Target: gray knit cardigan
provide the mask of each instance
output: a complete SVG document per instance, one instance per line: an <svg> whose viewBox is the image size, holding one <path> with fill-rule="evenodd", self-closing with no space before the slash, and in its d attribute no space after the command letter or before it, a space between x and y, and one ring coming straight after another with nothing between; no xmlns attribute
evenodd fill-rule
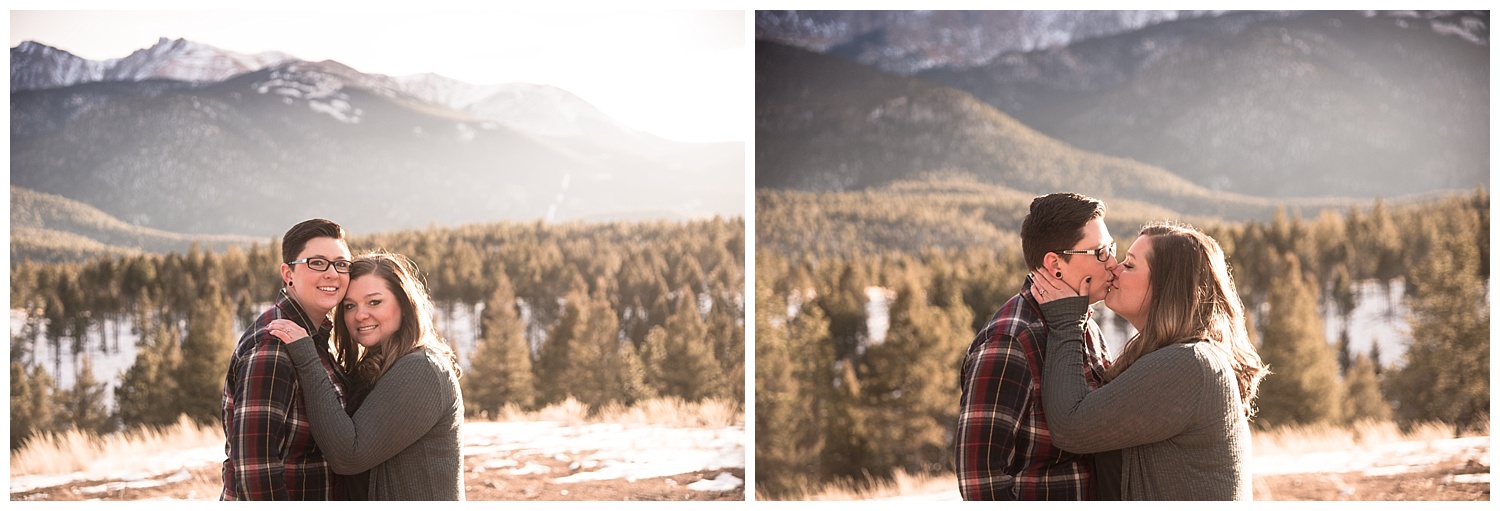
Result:
<svg viewBox="0 0 1500 511"><path fill-rule="evenodd" d="M336 474L357 474L369 469L369 500L465 500L461 433L464 411L458 380L449 361L429 349L420 349L402 357L379 380L352 417L344 411L326 372L321 366L311 343L306 338L287 344L297 368L315 440Z"/></svg>
<svg viewBox="0 0 1500 511"><path fill-rule="evenodd" d="M1081 320L1088 306L1086 298L1076 296L1041 305L1050 328L1044 366L1042 394L1045 417L1055 446L1072 452L1089 453L1121 449L1123 461L1121 484L1122 497L1127 500L1252 500L1252 482L1247 465L1251 455L1250 429L1241 407L1237 380L1225 352L1207 342L1175 343L1143 356L1112 381L1092 392L1084 379Z"/></svg>

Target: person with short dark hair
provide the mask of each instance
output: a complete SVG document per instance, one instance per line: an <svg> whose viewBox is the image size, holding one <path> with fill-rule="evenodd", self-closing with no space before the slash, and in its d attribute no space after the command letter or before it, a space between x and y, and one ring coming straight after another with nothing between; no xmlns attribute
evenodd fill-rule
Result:
<svg viewBox="0 0 1500 511"><path fill-rule="evenodd" d="M344 496L342 478L333 473L313 438L303 398L302 386L286 347L266 329L274 320L283 319L299 325L313 334L318 361L332 382L342 404L346 378L328 349L332 323L328 315L343 299L349 283L350 255L342 226L325 219L310 219L294 226L283 235L280 275L284 285L273 305L246 328L230 360L223 390L222 419L226 440L221 500L341 500Z"/></svg>
<svg viewBox="0 0 1500 511"><path fill-rule="evenodd" d="M1032 292L1034 282L1028 275L1019 293L1006 302L977 334L966 353L961 371L961 398L955 444L955 465L961 496L966 500L1092 500L1100 497L1094 457L1060 449L1052 443L1041 397L1042 371L1049 327ZM1104 222L1105 206L1101 201L1074 193L1057 193L1035 198L1021 226L1022 250L1028 268L1071 283L1103 282L1115 266L1115 243ZM1083 321L1084 368L1082 377L1095 386L1102 384L1109 358L1098 326L1090 316ZM1104 289L1101 285L1090 303L1104 299Z"/></svg>

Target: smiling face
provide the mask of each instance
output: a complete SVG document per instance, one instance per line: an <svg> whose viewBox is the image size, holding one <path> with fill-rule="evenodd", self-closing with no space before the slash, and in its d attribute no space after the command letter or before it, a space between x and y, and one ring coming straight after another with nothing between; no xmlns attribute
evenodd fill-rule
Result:
<svg viewBox="0 0 1500 511"><path fill-rule="evenodd" d="M1117 264L1113 256L1107 256L1105 261L1099 261L1096 254L1073 254L1065 257L1060 254L1049 254L1046 259L1050 265L1050 271L1063 273L1063 278L1073 289L1080 290L1085 279L1092 277L1088 302L1093 303L1105 299L1107 291L1106 283L1110 278L1111 272ZM1102 218L1094 218L1082 226L1083 237L1069 250L1095 250L1115 243Z"/></svg>
<svg viewBox="0 0 1500 511"><path fill-rule="evenodd" d="M317 328L321 320L342 301L349 283L349 274L338 273L332 265L320 272L312 270L304 263L290 265L283 263L281 267L282 282L287 282L287 292L309 315L314 322L313 328ZM307 241L304 247L294 260L309 258L321 258L333 261L350 259L350 252L343 241L329 237L317 237Z"/></svg>
<svg viewBox="0 0 1500 511"><path fill-rule="evenodd" d="M1149 261L1152 251L1152 236L1139 236L1129 249L1124 260L1115 268L1113 281L1107 287L1108 291L1105 301L1107 307L1125 319L1139 331L1145 319L1151 294Z"/></svg>
<svg viewBox="0 0 1500 511"><path fill-rule="evenodd" d="M370 348L387 340L400 329L402 320L401 306L396 295L382 278L374 275L363 275L350 282L348 295L343 301L342 317L351 337L362 346Z"/></svg>

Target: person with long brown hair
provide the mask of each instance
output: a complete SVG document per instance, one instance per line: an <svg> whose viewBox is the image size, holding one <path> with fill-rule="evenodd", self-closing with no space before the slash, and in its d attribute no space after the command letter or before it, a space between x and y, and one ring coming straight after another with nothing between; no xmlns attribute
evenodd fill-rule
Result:
<svg viewBox="0 0 1500 511"><path fill-rule="evenodd" d="M431 302L414 263L398 254L376 252L356 257L350 266L348 292L336 310L333 323L340 359L351 378L352 416L339 406L331 383L320 369L305 332L292 322L273 322L269 328L286 344L303 382L313 435L334 471L344 475L369 471L365 495L371 500L464 500L461 430L464 412L458 379L462 373L455 355L434 329Z"/></svg>
<svg viewBox="0 0 1500 511"><path fill-rule="evenodd" d="M1070 451L1086 453L1122 449L1121 497L1128 500L1251 500L1249 424L1259 383L1269 373L1248 339L1243 308L1233 283L1223 250L1214 239L1188 225L1172 223L1156 223L1145 226L1107 282L1083 281L1078 288L1044 273L1033 273L1034 291L1050 328L1042 398L1054 444ZM1129 322L1137 332L1105 373L1106 383L1094 390L1085 382L1082 326L1088 310L1087 296L1095 285L1106 287L1105 305Z"/></svg>

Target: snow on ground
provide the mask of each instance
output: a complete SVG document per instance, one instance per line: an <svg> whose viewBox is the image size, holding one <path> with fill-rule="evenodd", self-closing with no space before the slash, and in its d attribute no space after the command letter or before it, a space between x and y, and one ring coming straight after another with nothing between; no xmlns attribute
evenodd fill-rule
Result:
<svg viewBox="0 0 1500 511"><path fill-rule="evenodd" d="M580 472L555 479L557 483L618 479L630 481L707 470L745 467L744 432L742 425L715 429L616 424L588 424L571 426L553 422L466 423L464 455L482 460L480 470L487 466L512 471L546 472L548 467L535 464L520 466L511 457L540 455L567 462Z"/></svg>
<svg viewBox="0 0 1500 511"><path fill-rule="evenodd" d="M558 422L470 422L465 424L463 454L475 471L500 470L506 474L543 473L551 471L549 467L529 462L523 465L514 458L538 455L567 462L579 472L555 479L559 483L616 479L630 481L695 472L745 467L744 426L716 428L680 428L657 425L603 424L568 425ZM82 481L111 481L89 488L101 492L128 487L142 488L162 485L188 477L186 469L219 464L224 461L224 447L220 444L163 452L151 457L124 460L106 459L97 461L88 469L74 473L15 476L11 478L11 493L57 486ZM701 491L722 491L744 485L737 477L722 472L717 478L691 483L688 488Z"/></svg>
<svg viewBox="0 0 1500 511"><path fill-rule="evenodd" d="M1387 476L1420 471L1429 466L1460 456L1475 458L1484 465L1489 466L1490 437L1469 437L1426 441L1413 441L1367 446L1354 450L1253 456L1250 465L1251 473L1258 475L1275 475L1334 472L1359 472L1368 476Z"/></svg>

